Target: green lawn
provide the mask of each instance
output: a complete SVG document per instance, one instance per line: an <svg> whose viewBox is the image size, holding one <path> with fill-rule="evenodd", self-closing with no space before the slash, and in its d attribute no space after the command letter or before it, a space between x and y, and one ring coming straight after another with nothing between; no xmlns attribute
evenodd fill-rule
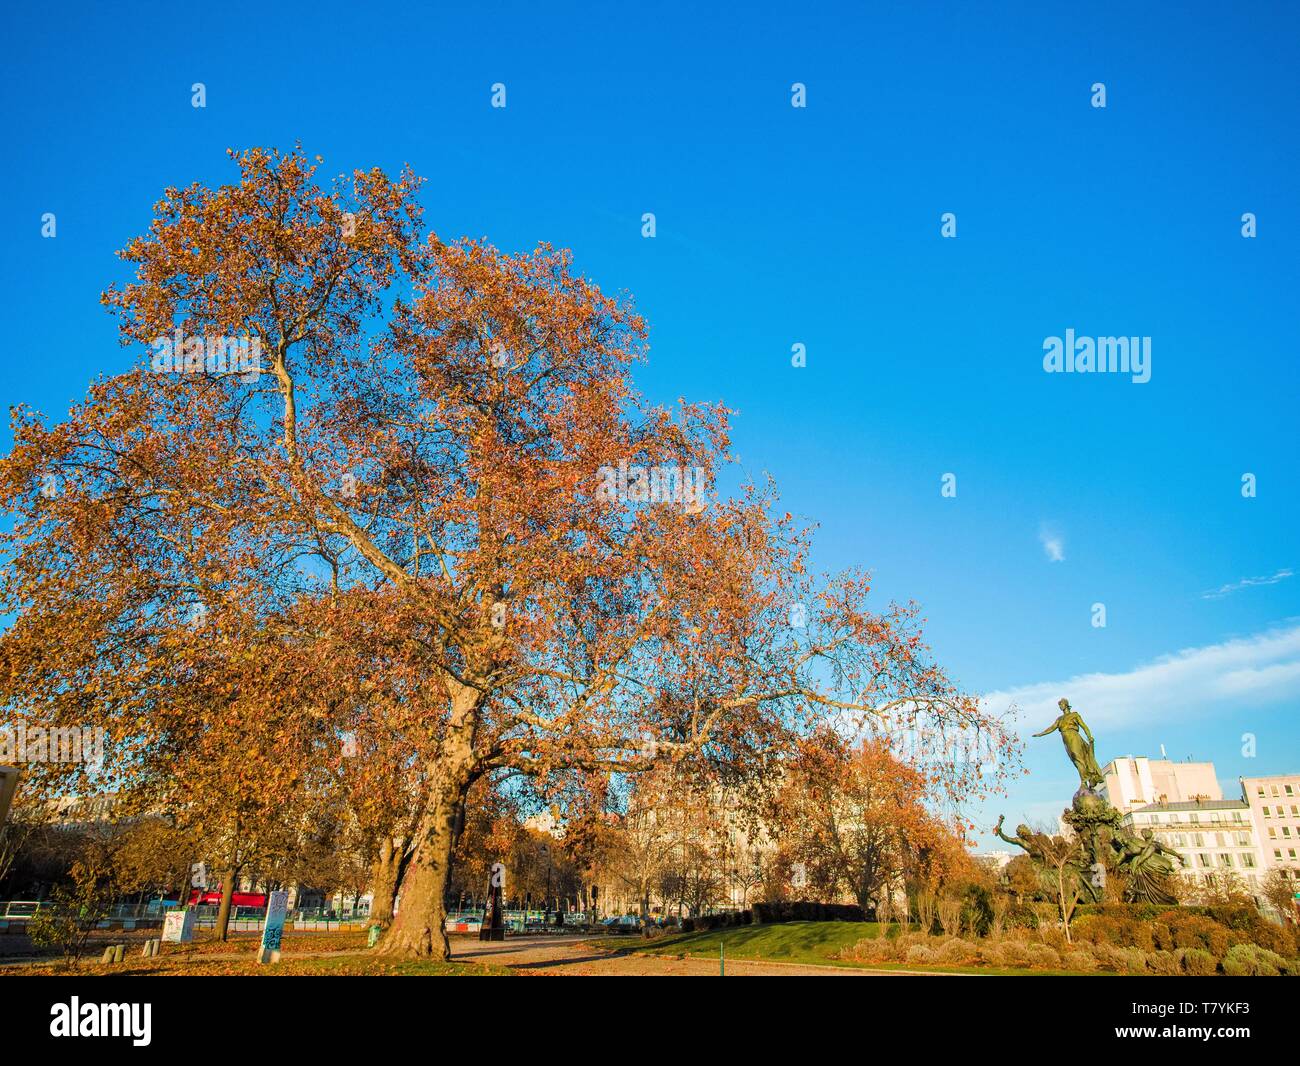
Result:
<svg viewBox="0 0 1300 1066"><path fill-rule="evenodd" d="M878 936L880 926L873 922L793 922L776 924L753 925L673 935L649 942L636 948L645 953L717 958L722 944L726 958L846 965L833 957L842 949L851 947L861 939Z"/></svg>
<svg viewBox="0 0 1300 1066"><path fill-rule="evenodd" d="M1066 974L1074 971L958 965L925 965L894 962L861 962L841 960L835 957L840 950L850 948L860 940L879 935L879 925L873 922L793 922L776 924L753 925L667 936L657 940L630 945L633 950L642 953L717 959L722 945L726 959L746 959L865 968L869 969L974 974L993 976L1046 976ZM890 926L890 936L898 935L899 927Z"/></svg>

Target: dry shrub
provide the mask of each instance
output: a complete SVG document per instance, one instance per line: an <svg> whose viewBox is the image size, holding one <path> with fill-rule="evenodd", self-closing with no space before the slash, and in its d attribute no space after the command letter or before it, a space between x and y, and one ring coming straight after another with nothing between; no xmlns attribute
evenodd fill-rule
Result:
<svg viewBox="0 0 1300 1066"><path fill-rule="evenodd" d="M1105 943L1113 946L1137 948L1145 952L1151 952L1158 946L1163 948L1183 945L1163 944L1157 945L1153 937L1152 924L1129 917L1096 914L1082 917L1073 924L1074 939L1096 944Z"/></svg>
<svg viewBox="0 0 1300 1066"><path fill-rule="evenodd" d="M1097 943L1093 949L1100 968L1108 971L1120 973L1146 973L1146 953L1136 948L1120 947L1104 943Z"/></svg>
<svg viewBox="0 0 1300 1066"><path fill-rule="evenodd" d="M1286 958L1294 958L1300 954L1300 940L1297 936L1297 927L1276 925L1266 921L1260 921L1250 932L1249 940L1256 945Z"/></svg>
<svg viewBox="0 0 1300 1066"><path fill-rule="evenodd" d="M1195 976L1207 976L1215 974L1217 970L1217 961L1211 953L1199 948L1184 948L1177 951L1184 974Z"/></svg>
<svg viewBox="0 0 1300 1066"><path fill-rule="evenodd" d="M1046 944L1029 944L1027 948L1031 966L1046 968L1061 968L1061 954L1054 948Z"/></svg>
<svg viewBox="0 0 1300 1066"><path fill-rule="evenodd" d="M980 946L960 938L952 938L940 945L934 952L934 956L939 962L956 965L966 965L977 963L980 959Z"/></svg>
<svg viewBox="0 0 1300 1066"><path fill-rule="evenodd" d="M1275 976L1290 972L1291 968L1287 961L1276 953L1252 944L1236 944L1229 949L1222 962L1224 972L1230 976Z"/></svg>
<svg viewBox="0 0 1300 1066"><path fill-rule="evenodd" d="M1163 975L1179 975L1182 971L1181 960L1176 952L1170 951L1158 950L1147 953L1146 963L1148 971L1154 974Z"/></svg>
<svg viewBox="0 0 1300 1066"><path fill-rule="evenodd" d="M1086 947L1077 947L1063 952L1061 958L1063 967L1072 971L1091 972L1097 969L1097 960L1093 953Z"/></svg>
<svg viewBox="0 0 1300 1066"><path fill-rule="evenodd" d="M1208 917L1181 911L1168 911L1152 927L1157 946L1168 951L1177 948L1197 948L1208 952L1215 957L1221 957L1227 952L1231 937L1228 928Z"/></svg>
<svg viewBox="0 0 1300 1066"><path fill-rule="evenodd" d="M1004 941L1001 946L1001 955L1004 965L1011 966L1027 966L1031 964L1032 958L1029 944L1019 941ZM1031 945L1035 947L1040 945Z"/></svg>
<svg viewBox="0 0 1300 1066"><path fill-rule="evenodd" d="M936 917L937 899L933 892L925 890L917 893L915 909L918 927L921 932L927 934L932 931Z"/></svg>
<svg viewBox="0 0 1300 1066"><path fill-rule="evenodd" d="M960 934L964 902L959 898L949 897L943 897L938 901L937 908L940 924L946 936L955 936Z"/></svg>

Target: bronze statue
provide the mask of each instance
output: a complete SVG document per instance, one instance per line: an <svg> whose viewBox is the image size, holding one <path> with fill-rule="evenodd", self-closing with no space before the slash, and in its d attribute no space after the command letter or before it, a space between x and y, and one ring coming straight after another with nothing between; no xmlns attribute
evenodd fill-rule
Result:
<svg viewBox="0 0 1300 1066"><path fill-rule="evenodd" d="M1096 790L1103 780L1095 754L1095 739L1082 718L1063 697L1059 702L1061 713L1051 726L1034 736L1042 737L1059 730L1068 756L1079 774L1081 785L1062 817L1080 843L1078 855L1070 864L1085 892L1100 903L1104 894L1104 879L1094 876L1097 866L1123 873L1124 899L1166 905L1176 903L1177 853L1160 843L1149 828L1137 837L1123 825L1124 817ZM994 832L1001 840L1024 849L1036 862L1042 864L1052 839L1021 824L1014 838L1003 834L1004 819L1000 817Z"/></svg>
<svg viewBox="0 0 1300 1066"><path fill-rule="evenodd" d="M1153 830L1143 829L1141 839L1122 833L1111 840L1116 849L1119 867L1129 878L1129 896L1151 903L1173 905L1178 901L1170 888L1170 881L1179 862L1177 855L1154 838Z"/></svg>
<svg viewBox="0 0 1300 1066"><path fill-rule="evenodd" d="M1006 817L1001 815L993 832L1004 841L1022 848L1032 855L1036 855L1040 852L1036 845L1035 834L1023 823L1017 826L1015 838L1008 837L1001 831Z"/></svg>
<svg viewBox="0 0 1300 1066"><path fill-rule="evenodd" d="M1067 699L1062 698L1058 704L1062 713L1048 728L1033 736L1044 737L1055 731L1060 732L1067 753L1079 774L1082 788L1090 789L1100 785L1103 779L1095 757L1095 741L1083 718L1071 708ZM1082 736L1087 736L1086 744Z"/></svg>

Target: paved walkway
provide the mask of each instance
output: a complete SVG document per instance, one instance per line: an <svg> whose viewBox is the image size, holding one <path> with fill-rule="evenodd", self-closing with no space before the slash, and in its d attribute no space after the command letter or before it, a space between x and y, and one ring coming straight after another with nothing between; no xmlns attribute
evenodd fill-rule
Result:
<svg viewBox="0 0 1300 1066"><path fill-rule="evenodd" d="M555 976L719 976L719 960L707 958L682 959L672 956L640 954L635 951L639 937L611 938L606 945L592 946L588 936L513 937L503 942L482 942L460 935L451 938L454 961L490 964L510 968L522 975ZM726 976L820 976L843 977L884 976L953 976L946 974L737 959L725 960ZM249 957L251 948L237 953L197 953L172 956L178 962L203 963ZM287 959L321 958L358 955L357 949L321 951L293 951L285 955ZM15 968L49 963L49 959L0 960L0 964Z"/></svg>

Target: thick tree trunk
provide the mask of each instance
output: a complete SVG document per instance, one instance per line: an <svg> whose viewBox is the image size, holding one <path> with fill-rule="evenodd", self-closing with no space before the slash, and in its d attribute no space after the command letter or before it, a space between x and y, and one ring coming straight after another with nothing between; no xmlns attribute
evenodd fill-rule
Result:
<svg viewBox="0 0 1300 1066"><path fill-rule="evenodd" d="M426 958L436 955L448 961L451 957L450 945L445 929L445 894L449 881L456 836L457 816L472 781L473 739L480 691L452 684L452 714L439 756L431 770L429 798L414 835L414 845L400 879L401 905L377 950L378 955Z"/></svg>
<svg viewBox="0 0 1300 1066"><path fill-rule="evenodd" d="M445 795L431 799L417 833L415 847L401 882L401 905L377 949L378 954L424 958L435 956L450 960L450 945L445 930L445 895L454 843L454 824L456 797Z"/></svg>
<svg viewBox="0 0 1300 1066"><path fill-rule="evenodd" d="M228 869L222 872L222 895L216 923L216 932L219 939L225 942L228 938L228 931L236 874L235 869Z"/></svg>

